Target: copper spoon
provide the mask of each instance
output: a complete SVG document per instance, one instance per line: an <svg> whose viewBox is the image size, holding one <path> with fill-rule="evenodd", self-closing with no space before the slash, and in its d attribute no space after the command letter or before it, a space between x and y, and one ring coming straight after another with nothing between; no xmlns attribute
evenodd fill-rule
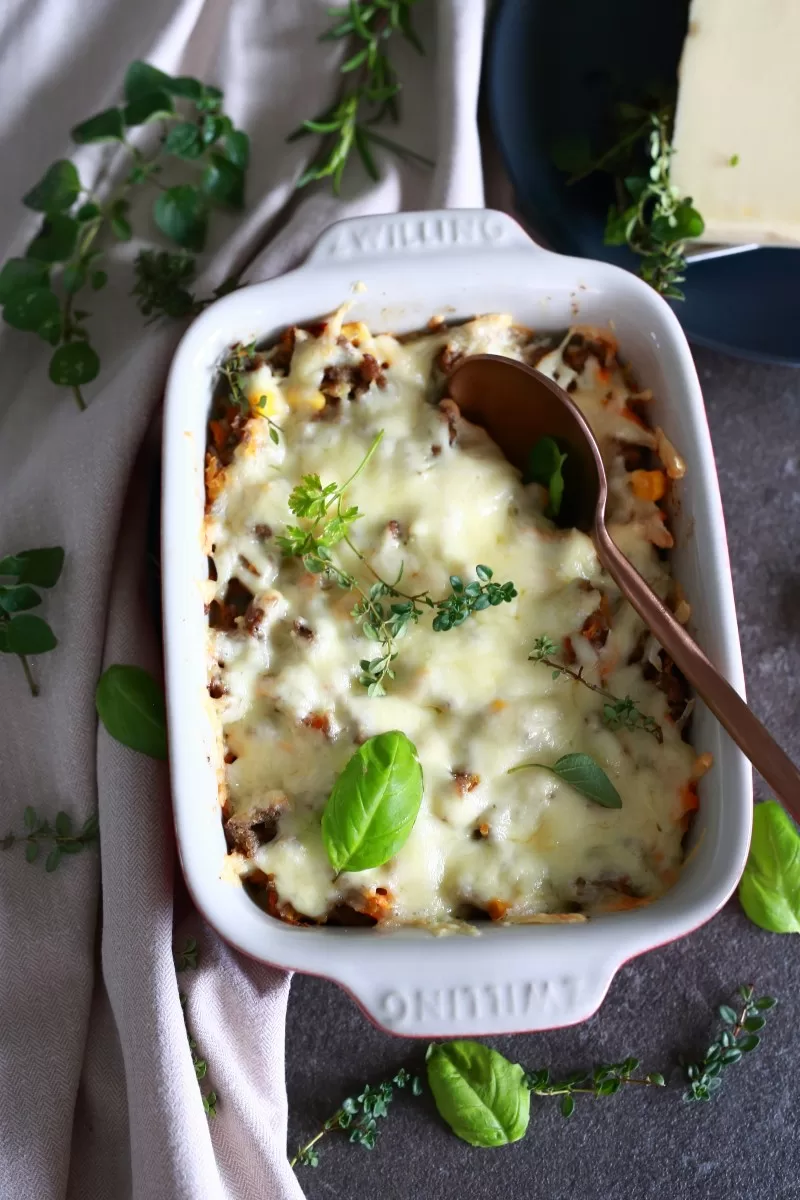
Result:
<svg viewBox="0 0 800 1200"><path fill-rule="evenodd" d="M564 442L569 452L564 468L565 488L559 523L589 532L601 562L640 617L742 751L763 776L785 808L800 822L800 772L740 697L614 543L606 527L607 479L598 444L585 418L566 392L553 381L529 366L501 356L488 354L465 357L449 374L449 392L465 418L485 429L512 464L524 472L531 447L544 435Z"/></svg>

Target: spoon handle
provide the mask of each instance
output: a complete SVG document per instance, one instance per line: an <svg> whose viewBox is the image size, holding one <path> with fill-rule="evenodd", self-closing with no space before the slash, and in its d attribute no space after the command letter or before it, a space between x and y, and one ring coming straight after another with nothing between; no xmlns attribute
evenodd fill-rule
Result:
<svg viewBox="0 0 800 1200"><path fill-rule="evenodd" d="M704 653L615 544L603 523L595 524L593 539L601 562L658 641L722 725L767 782L777 798L796 821L800 822L800 772L735 690L713 665Z"/></svg>

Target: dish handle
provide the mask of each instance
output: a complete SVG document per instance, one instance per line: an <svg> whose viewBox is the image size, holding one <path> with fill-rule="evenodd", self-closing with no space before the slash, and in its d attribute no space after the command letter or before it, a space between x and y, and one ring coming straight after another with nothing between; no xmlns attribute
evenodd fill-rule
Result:
<svg viewBox="0 0 800 1200"><path fill-rule="evenodd" d="M337 970L333 975L350 993L371 1020L381 1028L398 1036L430 1038L476 1037L547 1030L579 1023L594 1015L602 1003L622 960L604 955L577 955L552 941L552 951L525 955L525 970L508 969L510 962L480 963L480 969L459 970L440 962L438 969L427 967L424 973L407 961L401 969L350 972Z"/></svg>
<svg viewBox="0 0 800 1200"><path fill-rule="evenodd" d="M320 265L435 253L459 255L484 251L522 250L539 255L551 254L537 245L514 219L501 211L484 209L451 209L376 215L346 219L335 223L322 234L311 250L307 260L309 264Z"/></svg>

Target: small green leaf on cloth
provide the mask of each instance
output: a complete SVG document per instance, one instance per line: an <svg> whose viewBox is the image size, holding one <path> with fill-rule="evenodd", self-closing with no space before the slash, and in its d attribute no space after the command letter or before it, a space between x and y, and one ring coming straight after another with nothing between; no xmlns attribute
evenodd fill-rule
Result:
<svg viewBox="0 0 800 1200"><path fill-rule="evenodd" d="M95 699L98 715L109 734L124 745L156 759L165 760L167 756L166 717L162 686L145 670L133 665L115 664L107 668L101 677L96 690Z"/></svg>
<svg viewBox="0 0 800 1200"><path fill-rule="evenodd" d="M59 160L51 165L43 177L23 198L23 204L29 208L44 213L57 213L70 208L80 193L80 181L77 170L70 160Z"/></svg>

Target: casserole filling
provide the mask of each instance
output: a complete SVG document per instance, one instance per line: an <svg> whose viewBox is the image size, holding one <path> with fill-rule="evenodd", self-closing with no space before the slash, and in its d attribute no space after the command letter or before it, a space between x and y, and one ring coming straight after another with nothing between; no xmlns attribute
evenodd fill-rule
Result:
<svg viewBox="0 0 800 1200"><path fill-rule="evenodd" d="M550 519L552 496L540 482L525 483L484 431L464 421L445 393L445 374L459 355L488 352L527 361L566 387L598 436L609 479L609 525L613 539L684 621L689 607L671 578L666 553L673 543L661 504L684 465L669 441L645 420L649 393L637 392L608 333L582 328L542 339L497 314L407 337L376 334L338 314L313 327L288 329L272 349L233 348L211 418L206 466L210 693L220 727L221 797L230 862L268 911L289 921L446 924L479 916L526 922L634 907L658 897L676 878L699 775L708 764L682 738L688 710L685 685L599 564L589 536ZM321 833L321 813L339 774L364 740L389 730L403 731L416 747L425 781L421 809L405 846L383 866L335 875ZM352 611L380 577L412 597L453 595L454 578L474 596L488 588L483 564L507 593L448 629L420 619L397 637L389 671L374 688L376 646ZM330 552L335 570L313 570L282 541L299 522L288 506L292 490L308 476L342 484L362 465L343 498L360 513ZM622 807L603 808L549 769L512 770L578 753L590 756L614 785ZM357 580L359 592L342 583L341 575Z"/></svg>

